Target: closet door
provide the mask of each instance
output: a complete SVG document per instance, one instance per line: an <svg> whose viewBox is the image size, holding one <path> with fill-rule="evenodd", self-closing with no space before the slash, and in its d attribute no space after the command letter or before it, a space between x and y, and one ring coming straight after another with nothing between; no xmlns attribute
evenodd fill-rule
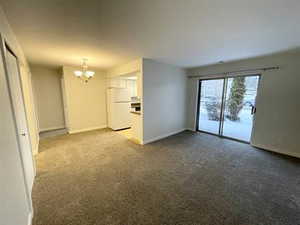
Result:
<svg viewBox="0 0 300 225"><path fill-rule="evenodd" d="M33 184L34 176L35 173L33 161L33 155L31 150L31 146L29 134L28 130L26 114L21 85L19 70L18 66L18 62L16 58L10 51L6 50L6 63L9 88L11 96L14 114L16 122L17 128L17 133L19 141L20 147L25 176L28 189L31 192Z"/></svg>

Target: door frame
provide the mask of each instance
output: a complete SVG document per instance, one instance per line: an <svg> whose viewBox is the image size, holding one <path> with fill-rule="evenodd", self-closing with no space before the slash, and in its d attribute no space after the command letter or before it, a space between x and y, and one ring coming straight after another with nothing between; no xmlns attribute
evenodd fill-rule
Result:
<svg viewBox="0 0 300 225"><path fill-rule="evenodd" d="M29 189L26 175L24 162L21 151L21 144L19 135L15 109L13 105L13 96L12 92L13 92L9 83L9 76L6 51L9 51L15 58L16 56L18 75L19 77L18 82L20 86L21 90L22 98L23 103L26 122L27 133L29 141L29 146L31 151L33 170L34 168L34 175L36 175L36 168L35 163L33 157L32 145L31 140L31 135L29 131L28 120L27 114L26 111L24 95L23 89L21 81L20 65L20 61L18 57L14 52L13 48L11 48L9 44L6 40L2 35L0 32L0 53L2 56L2 61L4 69L6 81L6 85L7 85L10 102L10 106L12 111L12 116L14 121L14 125L15 129L19 155L21 163L22 168L23 180L26 192L26 196L28 201L29 210L32 215L33 211L33 208L31 196L31 190Z"/></svg>
<svg viewBox="0 0 300 225"><path fill-rule="evenodd" d="M196 126L196 131L199 132L208 134L240 142L250 144L255 124L254 122L253 122L251 132L251 136L249 142L247 141L242 140L226 136L223 135L224 116L224 110L226 98L226 93L228 85L228 79L230 78L241 77L245 77L258 76L257 92L255 98L255 108L256 106L257 98L259 90L262 75L259 73L253 73L255 74L231 75L218 77L210 78L205 78L201 79L201 77L198 81L198 94L197 105ZM219 130L218 134L213 133L206 131L200 130L199 127L200 108L201 94L201 83L202 81L206 81L209 80L223 80L222 100L221 104L221 108L219 126ZM255 120L256 113L254 113L253 117L253 121Z"/></svg>

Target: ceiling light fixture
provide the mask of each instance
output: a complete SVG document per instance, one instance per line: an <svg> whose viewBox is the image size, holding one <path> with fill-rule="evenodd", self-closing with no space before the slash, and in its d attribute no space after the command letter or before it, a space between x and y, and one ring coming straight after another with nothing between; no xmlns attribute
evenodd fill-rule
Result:
<svg viewBox="0 0 300 225"><path fill-rule="evenodd" d="M93 71L88 70L88 66L87 63L88 59L84 58L82 60L81 70L78 70L74 71L74 75L78 78L82 80L83 82L88 83L89 80L94 76L95 72Z"/></svg>

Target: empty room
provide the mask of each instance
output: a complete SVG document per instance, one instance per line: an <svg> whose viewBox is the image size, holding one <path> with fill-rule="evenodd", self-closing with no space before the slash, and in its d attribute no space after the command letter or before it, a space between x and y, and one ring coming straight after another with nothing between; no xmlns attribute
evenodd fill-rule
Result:
<svg viewBox="0 0 300 225"><path fill-rule="evenodd" d="M300 87L300 0L151 0L0 0L0 193L0 225L300 225Z"/></svg>

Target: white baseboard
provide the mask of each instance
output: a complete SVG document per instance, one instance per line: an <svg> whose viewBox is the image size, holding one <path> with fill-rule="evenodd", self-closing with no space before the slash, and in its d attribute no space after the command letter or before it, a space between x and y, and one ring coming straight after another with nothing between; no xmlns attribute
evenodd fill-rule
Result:
<svg viewBox="0 0 300 225"><path fill-rule="evenodd" d="M273 149L269 149L271 148L261 145L256 145L251 143L252 146L259 148L263 150L270 151L268 152L273 152L281 154L290 156L298 158L300 158L299 152L298 154L294 152L283 152L279 150Z"/></svg>
<svg viewBox="0 0 300 225"><path fill-rule="evenodd" d="M41 132L50 131L53 130L63 129L66 127L64 126L57 126L55 127L43 128L38 131Z"/></svg>
<svg viewBox="0 0 300 225"><path fill-rule="evenodd" d="M173 135L177 134L186 130L186 128L184 128L173 132L171 132L167 134L161 135L154 138L153 138L143 141L142 145L143 143L143 145L148 144L152 142L166 138Z"/></svg>
<svg viewBox="0 0 300 225"><path fill-rule="evenodd" d="M101 125L103 126L92 127L81 129L73 130L69 130L69 134L79 133L89 131L100 129L107 128L107 125Z"/></svg>
<svg viewBox="0 0 300 225"><path fill-rule="evenodd" d="M33 216L31 212L28 214L28 223L26 224L31 225L32 225L32 222Z"/></svg>
<svg viewBox="0 0 300 225"><path fill-rule="evenodd" d="M186 130L192 131L196 131L196 129L194 128L186 128Z"/></svg>

